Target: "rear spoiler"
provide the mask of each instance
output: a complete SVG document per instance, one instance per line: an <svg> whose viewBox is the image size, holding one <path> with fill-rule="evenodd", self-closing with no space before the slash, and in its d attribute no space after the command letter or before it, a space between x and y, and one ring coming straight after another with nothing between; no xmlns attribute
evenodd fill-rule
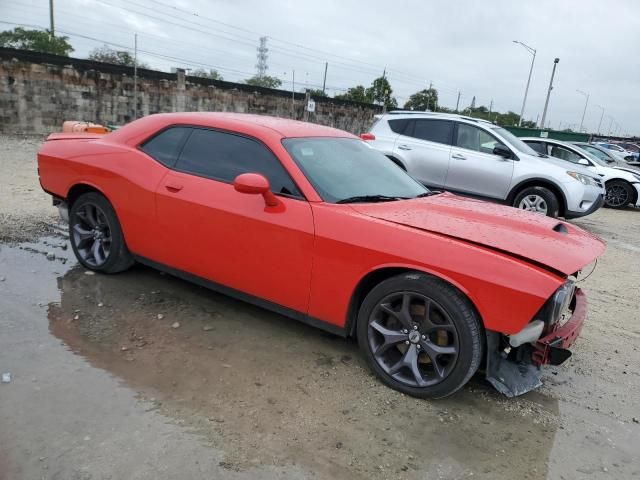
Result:
<svg viewBox="0 0 640 480"><path fill-rule="evenodd" d="M71 133L52 133L47 137L46 141L65 140L77 140L75 139L91 140L100 138L104 137L104 133L77 132L76 132Z"/></svg>

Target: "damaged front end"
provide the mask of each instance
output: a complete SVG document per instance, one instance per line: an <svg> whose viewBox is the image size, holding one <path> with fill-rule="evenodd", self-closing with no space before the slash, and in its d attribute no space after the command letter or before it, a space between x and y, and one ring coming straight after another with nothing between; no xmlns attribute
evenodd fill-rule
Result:
<svg viewBox="0 0 640 480"><path fill-rule="evenodd" d="M511 335L506 335L493 331L487 331L487 351L486 378L497 390L509 397L521 395L541 385L540 374L541 367L546 364L559 365L568 359L571 355L569 348L579 335L586 317L586 297L582 291L576 287L574 279L568 279L544 305L532 320L521 331Z"/></svg>

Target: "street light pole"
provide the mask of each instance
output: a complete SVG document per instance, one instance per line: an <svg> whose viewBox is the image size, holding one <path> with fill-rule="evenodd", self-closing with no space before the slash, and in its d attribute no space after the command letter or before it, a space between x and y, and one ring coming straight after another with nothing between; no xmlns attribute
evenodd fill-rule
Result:
<svg viewBox="0 0 640 480"><path fill-rule="evenodd" d="M519 44L525 48L528 52L532 54L532 60L529 74L527 82L523 101L521 111L518 127L522 125L525 107L529 88L536 55L536 50L520 41L513 40L514 43Z"/></svg>
<svg viewBox="0 0 640 480"><path fill-rule="evenodd" d="M589 100L589 93L584 92L578 89L576 91L582 95L584 95L586 98L585 104L582 117L581 120L579 131L582 132L583 127L584 119L586 112L587 107Z"/></svg>
<svg viewBox="0 0 640 480"><path fill-rule="evenodd" d="M605 109L602 107L598 105L596 105L597 107L601 109L601 117L598 125L597 134L600 135L600 131Z"/></svg>
<svg viewBox="0 0 640 480"><path fill-rule="evenodd" d="M544 128L545 122L548 106L549 101L551 92L553 88L553 80L554 78L557 65L559 62L559 58L555 58L554 60L554 64L550 81L547 94L544 108L541 123L543 130Z"/></svg>

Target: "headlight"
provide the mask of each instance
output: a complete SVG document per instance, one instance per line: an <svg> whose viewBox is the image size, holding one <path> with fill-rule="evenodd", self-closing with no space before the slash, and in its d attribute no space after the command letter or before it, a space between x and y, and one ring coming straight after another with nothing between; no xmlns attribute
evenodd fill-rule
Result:
<svg viewBox="0 0 640 480"><path fill-rule="evenodd" d="M567 171L566 173L574 179L579 181L585 185L595 186L599 186L596 182L594 178L577 172L571 171Z"/></svg>
<svg viewBox="0 0 640 480"><path fill-rule="evenodd" d="M567 311L573 299L575 291L575 283L571 280L567 280L554 294L548 301L545 310L544 320L550 324L554 324L562 319L563 316Z"/></svg>

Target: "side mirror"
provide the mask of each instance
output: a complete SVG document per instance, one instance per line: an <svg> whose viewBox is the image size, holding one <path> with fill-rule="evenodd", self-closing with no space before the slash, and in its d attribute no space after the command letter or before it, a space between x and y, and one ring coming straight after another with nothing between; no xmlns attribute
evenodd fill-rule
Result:
<svg viewBox="0 0 640 480"><path fill-rule="evenodd" d="M498 155L507 159L512 158L512 152L506 146L501 144L497 144L494 148L492 153L495 155Z"/></svg>
<svg viewBox="0 0 640 480"><path fill-rule="evenodd" d="M233 184L236 191L247 194L261 194L264 198L266 206L275 206L279 205L279 201L271 191L270 188L269 181L263 175L255 173L244 173L236 177Z"/></svg>
<svg viewBox="0 0 640 480"><path fill-rule="evenodd" d="M589 166L590 164L591 163L587 160L583 158L581 158L578 160L578 164L586 166Z"/></svg>

